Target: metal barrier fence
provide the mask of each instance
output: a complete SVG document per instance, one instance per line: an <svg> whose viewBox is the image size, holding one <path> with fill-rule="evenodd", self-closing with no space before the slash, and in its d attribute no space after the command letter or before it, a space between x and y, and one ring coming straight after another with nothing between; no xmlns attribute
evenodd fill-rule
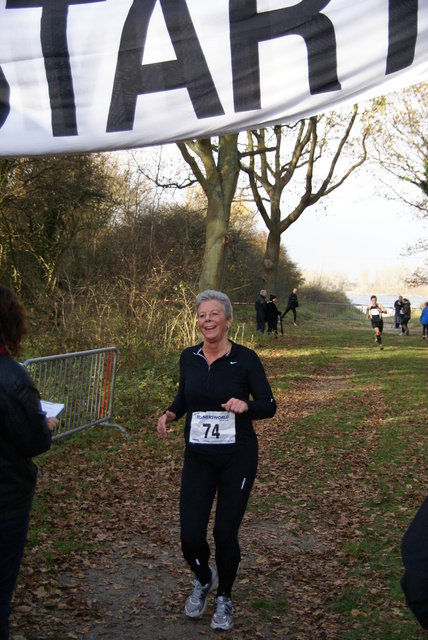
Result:
<svg viewBox="0 0 428 640"><path fill-rule="evenodd" d="M26 360L23 364L28 370L41 394L42 399L51 402L65 404L64 409L59 417L59 424L55 430L53 440L58 439L85 429L98 425L112 426L127 434L126 430L121 426L112 422L113 418L113 404L118 354L116 348L106 348L87 351L77 352L31 359Z"/></svg>
<svg viewBox="0 0 428 640"><path fill-rule="evenodd" d="M358 305L322 302L317 303L317 320L340 320L352 322L366 322L366 313L367 305ZM386 307L387 315L383 317L385 322L393 326L395 323L395 310L391 307ZM411 310L413 320L419 320L422 311L416 307Z"/></svg>
<svg viewBox="0 0 428 640"><path fill-rule="evenodd" d="M319 302L317 305L317 320L334 320L339 319L347 321L366 321L366 311L367 305L364 307L359 305L335 303Z"/></svg>

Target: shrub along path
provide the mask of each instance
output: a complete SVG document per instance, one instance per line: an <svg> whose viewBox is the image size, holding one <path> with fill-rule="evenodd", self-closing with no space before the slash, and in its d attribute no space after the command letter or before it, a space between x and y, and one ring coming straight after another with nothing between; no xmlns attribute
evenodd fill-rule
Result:
<svg viewBox="0 0 428 640"><path fill-rule="evenodd" d="M392 345L379 355L368 332L346 330L317 337L299 327L299 333L256 345L264 362L279 404L275 418L257 423L260 445L260 466L251 501L241 530L242 568L234 590L235 628L226 635L232 640L271 638L308 640L350 638L356 639L422 638L417 624L405 607L398 583L401 571L398 543L424 491L420 448L410 444L408 435L399 441L402 417L395 414L406 398L397 393L392 365L403 357L402 348L415 368L426 355L420 342ZM181 558L178 524L178 499L182 452L181 424L165 443L156 440L154 417L126 440L121 434L103 429L90 431L56 444L41 460L42 473L33 514L29 542L14 602L12 637L17 640L35 637L54 639L155 639L188 640L217 636L209 629L211 602L202 620L187 620L182 612L192 578ZM412 397L414 430L427 426L416 400ZM419 445L426 446L425 434L420 433Z"/></svg>

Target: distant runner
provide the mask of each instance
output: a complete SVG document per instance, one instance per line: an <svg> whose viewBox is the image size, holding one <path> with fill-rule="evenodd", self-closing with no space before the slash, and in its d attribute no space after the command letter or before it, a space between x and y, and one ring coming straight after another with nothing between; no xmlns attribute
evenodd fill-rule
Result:
<svg viewBox="0 0 428 640"><path fill-rule="evenodd" d="M377 344L379 344L381 350L383 350L382 339L383 322L382 315L387 313L386 309L381 305L377 303L377 298L374 294L371 298L371 306L367 307L366 314L367 319L371 318L371 323L373 328L375 332L375 337Z"/></svg>

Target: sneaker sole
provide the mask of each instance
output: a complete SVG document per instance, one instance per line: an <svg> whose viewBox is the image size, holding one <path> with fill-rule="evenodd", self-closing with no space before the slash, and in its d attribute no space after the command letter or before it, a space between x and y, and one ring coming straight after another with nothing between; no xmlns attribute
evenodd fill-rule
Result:
<svg viewBox="0 0 428 640"><path fill-rule="evenodd" d="M211 622L211 627L213 630L220 631L227 631L233 628L233 621L232 624L230 626L218 625L213 622Z"/></svg>

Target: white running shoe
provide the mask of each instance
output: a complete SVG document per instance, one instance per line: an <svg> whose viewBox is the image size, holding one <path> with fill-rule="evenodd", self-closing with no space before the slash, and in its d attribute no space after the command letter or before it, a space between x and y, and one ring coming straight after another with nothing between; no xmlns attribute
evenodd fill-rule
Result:
<svg viewBox="0 0 428 640"><path fill-rule="evenodd" d="M192 593L188 598L185 605L185 613L187 617L194 618L200 617L205 612L207 605L207 595L216 588L218 580L217 572L214 569L210 568L211 572L211 578L210 582L203 586L196 577L194 580Z"/></svg>
<svg viewBox="0 0 428 640"><path fill-rule="evenodd" d="M218 596L215 600L215 611L211 623L211 628L215 630L225 631L230 630L233 626L233 608L232 599L227 596Z"/></svg>

